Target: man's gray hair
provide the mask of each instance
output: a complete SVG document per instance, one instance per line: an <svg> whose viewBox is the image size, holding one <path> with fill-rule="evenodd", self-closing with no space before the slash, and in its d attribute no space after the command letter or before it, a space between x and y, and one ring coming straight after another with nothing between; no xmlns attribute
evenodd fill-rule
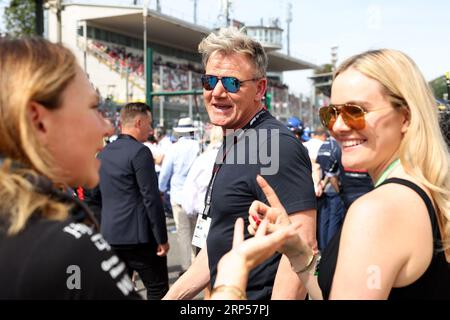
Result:
<svg viewBox="0 0 450 320"><path fill-rule="evenodd" d="M205 68L210 57L213 53L218 52L226 54L237 53L246 54L254 64L257 72L256 77L265 77L268 63L268 58L261 44L258 42L252 39L241 30L239 30L234 27L230 27L226 28L222 28L216 33L212 33L202 40L198 47L199 51L202 55L203 65Z"/></svg>

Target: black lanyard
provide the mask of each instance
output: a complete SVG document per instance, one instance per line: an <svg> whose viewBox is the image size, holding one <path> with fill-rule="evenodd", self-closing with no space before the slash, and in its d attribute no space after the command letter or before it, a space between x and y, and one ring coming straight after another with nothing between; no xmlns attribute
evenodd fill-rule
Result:
<svg viewBox="0 0 450 320"><path fill-rule="evenodd" d="M226 157L229 152L245 134L247 130L255 127L270 114L266 109L262 109L257 112L255 116L250 120L248 124L241 129L240 130L238 135L233 137L233 144L226 150L225 138L222 145L223 155L221 160L220 158L222 152L219 151L215 161L213 169L212 176L208 185L207 191L205 199L205 207L202 216L203 219L206 219L210 212L213 186L218 173L222 166L225 161Z"/></svg>

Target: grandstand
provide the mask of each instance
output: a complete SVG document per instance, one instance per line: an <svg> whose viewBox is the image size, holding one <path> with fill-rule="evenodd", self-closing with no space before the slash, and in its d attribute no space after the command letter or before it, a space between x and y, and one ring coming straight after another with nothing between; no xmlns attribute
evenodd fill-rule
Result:
<svg viewBox="0 0 450 320"><path fill-rule="evenodd" d="M56 11L48 10L48 39L56 42L61 34L61 42L74 52L102 97L119 105L131 101L145 101L145 89L143 57L143 13L141 7L131 5L127 6L72 3L66 3L61 12L61 27L59 31ZM201 89L200 76L203 72L201 57L197 51L198 43L213 30L202 26L193 24L149 9L147 21L147 45L153 51L152 76L152 87L154 92L180 91ZM268 68L269 82L268 92L272 95L272 112L282 120L293 114L299 115L302 103L301 99L289 94L288 88L282 81L282 71L298 70L315 68L315 65L287 55L268 47L269 64ZM195 118L198 114L203 121L207 119L202 96L185 96L153 97L154 115L155 121L170 127L181 116L190 116ZM115 115L115 110L110 111Z"/></svg>

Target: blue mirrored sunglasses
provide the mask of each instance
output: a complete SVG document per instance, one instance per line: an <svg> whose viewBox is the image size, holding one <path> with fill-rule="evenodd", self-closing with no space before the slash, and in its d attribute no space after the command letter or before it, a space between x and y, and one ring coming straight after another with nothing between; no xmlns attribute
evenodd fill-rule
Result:
<svg viewBox="0 0 450 320"><path fill-rule="evenodd" d="M223 86L227 92L234 93L238 92L241 86L241 84L250 81L255 81L260 79L261 78L256 78L245 80L240 80L235 77L220 77L212 75L202 75L201 80L202 80L202 84L204 89L210 91L214 89L217 84L219 80L221 81Z"/></svg>

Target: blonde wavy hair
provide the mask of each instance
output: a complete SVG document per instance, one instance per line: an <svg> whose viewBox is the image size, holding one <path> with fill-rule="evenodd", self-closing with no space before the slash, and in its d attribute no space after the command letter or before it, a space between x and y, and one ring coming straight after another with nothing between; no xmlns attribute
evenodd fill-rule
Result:
<svg viewBox="0 0 450 320"><path fill-rule="evenodd" d="M405 171L429 189L436 207L439 224L447 255L449 261L450 237L450 154L439 125L438 110L432 92L419 69L413 60L405 54L399 51L387 49L380 49L366 52L352 57L342 63L335 73L334 78L347 69L352 68L379 82L383 86L391 100L392 106L403 106L408 109L410 120L409 128L402 141L399 150L399 156Z"/></svg>
<svg viewBox="0 0 450 320"><path fill-rule="evenodd" d="M205 68L210 57L213 53L218 52L228 54L235 53L246 54L254 64L256 69L255 77L265 77L268 64L268 58L261 44L248 36L244 32L244 30L239 30L233 27L229 27L227 28L221 28L216 35L216 33L212 33L210 34L200 42L198 49L202 55L203 65Z"/></svg>
<svg viewBox="0 0 450 320"><path fill-rule="evenodd" d="M49 219L62 219L66 217L68 212L68 206L51 199L48 195L39 193L26 177L42 175L53 181L57 181L58 170L45 146L41 144L29 117L28 110L31 102L36 101L50 110L60 108L62 93L67 86L75 77L77 65L75 57L69 50L58 44L54 44L41 38L10 39L2 38L0 44L0 155L3 159L0 169L0 218L6 222L9 235L15 234L22 230L31 215L36 212ZM14 163L20 164L14 169Z"/></svg>

